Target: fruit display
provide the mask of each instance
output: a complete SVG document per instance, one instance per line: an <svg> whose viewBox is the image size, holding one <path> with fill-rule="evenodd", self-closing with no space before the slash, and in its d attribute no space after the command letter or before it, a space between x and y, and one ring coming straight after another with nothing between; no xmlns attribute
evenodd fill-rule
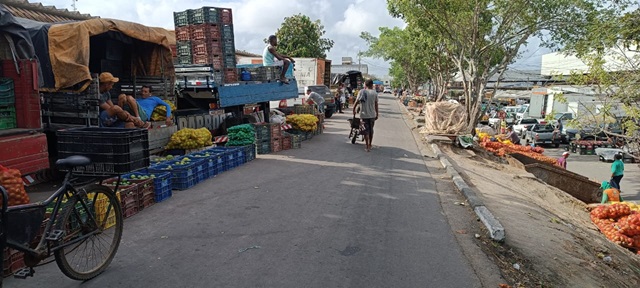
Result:
<svg viewBox="0 0 640 288"><path fill-rule="evenodd" d="M10 206L27 204L31 201L24 187L22 176L20 171L16 169L9 169L4 167L0 165L0 185L5 188L9 196L7 205ZM0 197L0 204L2 203L2 199Z"/></svg>
<svg viewBox="0 0 640 288"><path fill-rule="evenodd" d="M250 145L255 143L255 130L252 124L243 124L241 125L234 126L227 129L228 139L226 146L241 146Z"/></svg>
<svg viewBox="0 0 640 288"><path fill-rule="evenodd" d="M543 155L544 149L539 147L524 146L501 143L502 142L489 142L485 141L480 143L480 146L499 157L503 157L508 154L520 154L551 165L557 165L557 159Z"/></svg>
<svg viewBox="0 0 640 288"><path fill-rule="evenodd" d="M599 205L591 211L590 216L592 221L608 239L617 244L629 248L633 248L640 249L640 218L640 213L635 203L620 202L609 205Z"/></svg>
<svg viewBox="0 0 640 288"><path fill-rule="evenodd" d="M315 116L310 114L296 114L287 116L287 123L291 124L294 129L307 132L311 132L316 130L319 119Z"/></svg>
<svg viewBox="0 0 640 288"><path fill-rule="evenodd" d="M150 118L153 121L165 121L166 119L166 107L163 105L158 105L154 109ZM171 110L171 111L175 111L177 109L175 105L171 102L167 100L162 100L164 101L170 106Z"/></svg>
<svg viewBox="0 0 640 288"><path fill-rule="evenodd" d="M167 146L167 149L193 149L207 146L212 145L212 136L210 131L206 128L195 129L189 128L183 128L172 135L170 140Z"/></svg>
<svg viewBox="0 0 640 288"><path fill-rule="evenodd" d="M173 155L166 155L168 156L160 157L155 157L150 159L152 162L157 163L173 160L175 156Z"/></svg>

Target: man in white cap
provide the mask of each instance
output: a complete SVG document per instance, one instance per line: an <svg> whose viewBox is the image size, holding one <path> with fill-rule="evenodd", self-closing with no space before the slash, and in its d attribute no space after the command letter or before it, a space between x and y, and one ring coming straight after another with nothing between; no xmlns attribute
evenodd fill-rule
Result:
<svg viewBox="0 0 640 288"><path fill-rule="evenodd" d="M568 152L564 152L560 158L558 158L557 163L557 165L565 169L566 169L567 163L567 158L569 157L570 153Z"/></svg>

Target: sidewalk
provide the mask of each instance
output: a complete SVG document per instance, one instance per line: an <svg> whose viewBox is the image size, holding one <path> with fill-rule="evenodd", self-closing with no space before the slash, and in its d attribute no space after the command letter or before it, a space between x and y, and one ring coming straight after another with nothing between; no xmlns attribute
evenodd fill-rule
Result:
<svg viewBox="0 0 640 288"><path fill-rule="evenodd" d="M506 232L506 237L503 243L485 242L483 246L485 253L494 257L495 261L500 267L504 276L511 285L569 287L637 287L640 283L640 257L606 239L591 222L582 202L555 188L547 185L525 171L484 159L471 151L454 148L450 145L440 144L440 148L464 180L504 227ZM611 256L612 262L606 262L601 259L606 255Z"/></svg>

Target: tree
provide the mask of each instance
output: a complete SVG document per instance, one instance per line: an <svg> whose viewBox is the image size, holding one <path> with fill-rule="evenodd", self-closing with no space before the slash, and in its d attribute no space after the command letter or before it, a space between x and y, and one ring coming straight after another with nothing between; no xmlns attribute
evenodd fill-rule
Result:
<svg viewBox="0 0 640 288"><path fill-rule="evenodd" d="M334 46L334 41L327 38L321 38L325 33L324 27L319 20L313 21L306 15L299 14L289 17L285 17L284 21L276 33L278 40L278 51L284 54L292 57L315 58L326 58L326 53Z"/></svg>
<svg viewBox="0 0 640 288"><path fill-rule="evenodd" d="M590 88L595 91L599 106L597 110L582 114L570 124L580 128L585 126L596 127L595 133L603 132L611 137L621 139L638 149L640 141L639 126L640 112L640 54L637 54L640 41L640 31L637 24L640 20L640 9L623 15L615 13L603 13L591 19L589 25L585 27L582 37L569 38L564 44L564 54L578 56L588 67L588 71L574 71L568 79L570 83ZM616 119L621 120L624 133L615 132L606 125Z"/></svg>
<svg viewBox="0 0 640 288"><path fill-rule="evenodd" d="M544 43L548 46L555 46L562 39L574 37L583 31L586 23L601 11L614 10L618 7L607 6L607 1L593 0L539 0L535 1L519 0L388 0L388 9L392 15L403 19L410 25L414 25L430 32L437 39L443 41L444 53L459 71L464 92L468 126L466 131L472 133L480 118L482 101L485 96L485 90L488 80L494 75L504 73L507 67L517 58L519 49L533 36L542 36L543 30L550 35ZM570 12L566 7L571 7Z"/></svg>
<svg viewBox="0 0 640 288"><path fill-rule="evenodd" d="M422 41L423 34L409 28L403 29L395 27L391 29L386 27L379 28L381 33L378 39L367 32L361 32L361 38L365 40L369 45L369 49L363 53L364 56L381 58L387 61L392 61L392 66L389 73L395 78L406 81L407 86L413 91L418 91L420 86L433 76L430 68L436 66L430 66L428 61L429 55L429 51L425 41Z"/></svg>

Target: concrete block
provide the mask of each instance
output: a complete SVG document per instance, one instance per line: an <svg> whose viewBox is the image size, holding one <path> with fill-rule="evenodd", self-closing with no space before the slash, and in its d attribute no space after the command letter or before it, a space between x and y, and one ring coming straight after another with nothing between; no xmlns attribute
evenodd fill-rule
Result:
<svg viewBox="0 0 640 288"><path fill-rule="evenodd" d="M474 208L476 214L488 230L491 238L495 241L503 241L505 238L505 231L503 227L499 222L485 206L479 206Z"/></svg>

